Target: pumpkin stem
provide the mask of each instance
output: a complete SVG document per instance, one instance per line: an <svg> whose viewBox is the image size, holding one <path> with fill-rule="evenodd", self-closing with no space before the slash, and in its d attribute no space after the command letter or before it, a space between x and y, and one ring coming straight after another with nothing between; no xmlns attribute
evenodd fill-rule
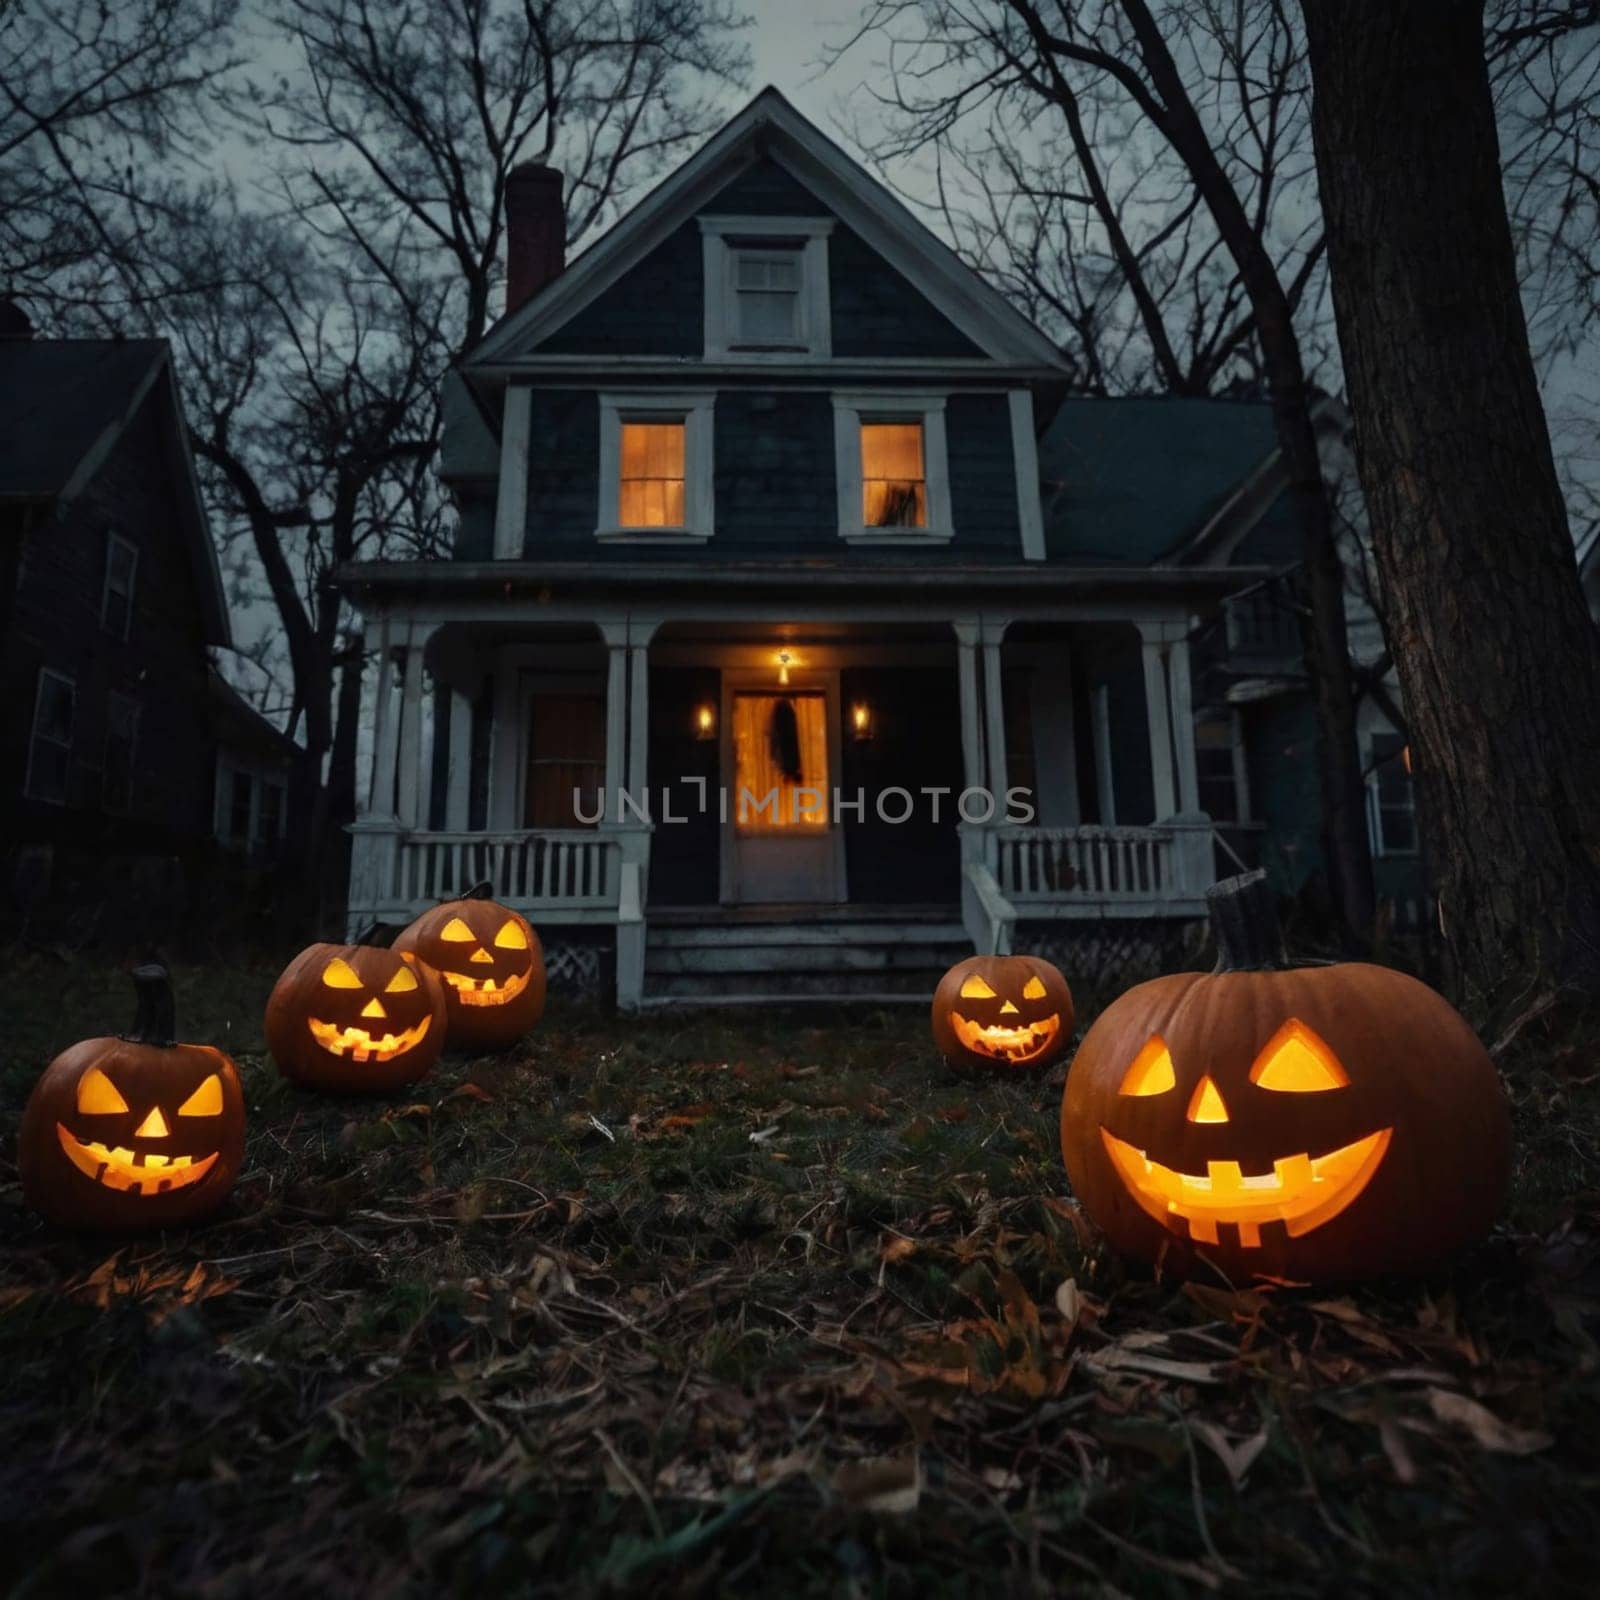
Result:
<svg viewBox="0 0 1600 1600"><path fill-rule="evenodd" d="M493 884L491 880L482 880L469 888L456 898L464 900L487 900L492 898L493 890Z"/></svg>
<svg viewBox="0 0 1600 1600"><path fill-rule="evenodd" d="M400 930L398 926L380 921L375 921L358 932L355 938L352 942L357 945L381 948L389 948Z"/></svg>
<svg viewBox="0 0 1600 1600"><path fill-rule="evenodd" d="M1218 948L1217 972L1282 969L1289 966L1276 913L1275 898L1267 883L1264 870L1259 869L1218 882L1205 891L1210 921Z"/></svg>
<svg viewBox="0 0 1600 1600"><path fill-rule="evenodd" d="M127 1041L164 1048L172 1046L175 1041L175 1016L174 999L168 970L157 962L134 967L131 974L136 993L136 1015L130 1032L121 1036Z"/></svg>

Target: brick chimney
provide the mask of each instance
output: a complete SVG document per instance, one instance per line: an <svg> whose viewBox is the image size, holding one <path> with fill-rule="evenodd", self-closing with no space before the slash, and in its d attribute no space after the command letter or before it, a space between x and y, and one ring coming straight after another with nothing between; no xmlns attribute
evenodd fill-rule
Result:
<svg viewBox="0 0 1600 1600"><path fill-rule="evenodd" d="M516 310L562 271L565 264L565 220L562 199L563 178L560 170L528 161L513 168L507 176L505 193L507 252L506 313Z"/></svg>

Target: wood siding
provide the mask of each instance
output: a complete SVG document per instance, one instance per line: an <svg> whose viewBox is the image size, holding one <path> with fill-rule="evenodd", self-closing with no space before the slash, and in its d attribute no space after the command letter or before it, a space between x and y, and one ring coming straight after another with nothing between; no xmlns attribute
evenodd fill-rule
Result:
<svg viewBox="0 0 1600 1600"><path fill-rule="evenodd" d="M213 792L213 741L208 727L207 664L194 569L181 531L176 494L152 395L87 488L60 516L38 520L24 537L14 607L3 649L6 712L0 756L19 793L24 782L39 671L45 666L76 680L76 710L65 807L21 798L17 823L22 838L95 846L160 847L209 834ZM131 800L127 814L105 816L101 803L109 698L114 693L126 695L139 705ZM100 625L109 528L138 548L129 638L120 639Z"/></svg>

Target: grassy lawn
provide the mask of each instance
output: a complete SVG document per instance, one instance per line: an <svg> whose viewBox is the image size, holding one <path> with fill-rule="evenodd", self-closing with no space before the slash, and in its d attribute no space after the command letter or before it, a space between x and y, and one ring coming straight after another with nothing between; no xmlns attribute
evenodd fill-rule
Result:
<svg viewBox="0 0 1600 1600"><path fill-rule="evenodd" d="M1327 1595L1592 1594L1600 1519L1600 1053L1594 1038L1520 1040L1507 1055L1519 1141L1512 1213L1487 1243L1430 1280L1315 1293L1161 1285L1105 1256L1067 1194L1055 1134L1062 1079L982 1085L952 1077L931 1052L922 1011L689 1013L628 1020L556 1005L520 1054L451 1061L402 1100L325 1099L287 1088L261 1053L258 1018L278 963L176 971L181 1036L224 1044L243 1069L252 1124L244 1175L224 1214L203 1229L123 1244L48 1230L21 1208L11 1136L34 1076L65 1043L127 1024L129 986L109 964L44 951L0 958L8 1007L0 1064L0 1438L0 1521L14 1593L179 1596L726 1594L805 1595Z"/></svg>

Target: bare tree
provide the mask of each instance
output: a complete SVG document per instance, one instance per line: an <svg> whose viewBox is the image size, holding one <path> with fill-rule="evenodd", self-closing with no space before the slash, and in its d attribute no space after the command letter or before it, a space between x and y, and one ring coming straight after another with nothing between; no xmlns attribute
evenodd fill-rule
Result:
<svg viewBox="0 0 1600 1600"><path fill-rule="evenodd" d="M204 142L209 86L230 66L235 0L5 0L0 5L0 283L52 323L66 323L87 307L100 311L138 297L139 279L126 271L146 231L185 201L171 164Z"/></svg>
<svg viewBox="0 0 1600 1600"><path fill-rule="evenodd" d="M978 109L1032 126L1043 116L1060 119L1039 193L1094 220L1106 265L1100 275L1125 297L1161 386L1198 393L1254 360L1267 390L1303 545L1299 585L1305 658L1319 721L1319 770L1330 887L1348 942L1359 946L1371 936L1375 899L1344 606L1344 579L1311 416L1311 396L1296 315L1314 280L1322 245L1314 222L1280 219L1279 201L1305 151L1293 140L1293 119L1303 116L1303 77L1297 33L1278 0L1162 6L1159 20L1145 0L1105 0L1089 8L1056 0L878 0L863 28L912 31L892 72L889 104L899 129L886 154L948 140L949 131ZM1059 296L1066 324L1093 334L1103 291L1084 294L1081 258L1068 255L1070 292ZM1145 171L1152 148L1164 159L1164 178L1153 183ZM1105 137L1109 118L1121 119L1116 142ZM1109 366L1099 352L1086 358L1091 371ZM1125 175L1106 175L1114 159Z"/></svg>
<svg viewBox="0 0 1600 1600"><path fill-rule="evenodd" d="M1401 677L1419 784L1423 828L1438 885L1446 934L1464 978L1496 999L1532 984L1598 987L1600 941L1600 642L1585 607L1535 375L1506 210L1479 4L1396 0L1352 29L1345 9L1326 0L1302 0L1314 80L1313 123L1340 338L1356 430L1357 457L1385 601L1387 636Z"/></svg>

